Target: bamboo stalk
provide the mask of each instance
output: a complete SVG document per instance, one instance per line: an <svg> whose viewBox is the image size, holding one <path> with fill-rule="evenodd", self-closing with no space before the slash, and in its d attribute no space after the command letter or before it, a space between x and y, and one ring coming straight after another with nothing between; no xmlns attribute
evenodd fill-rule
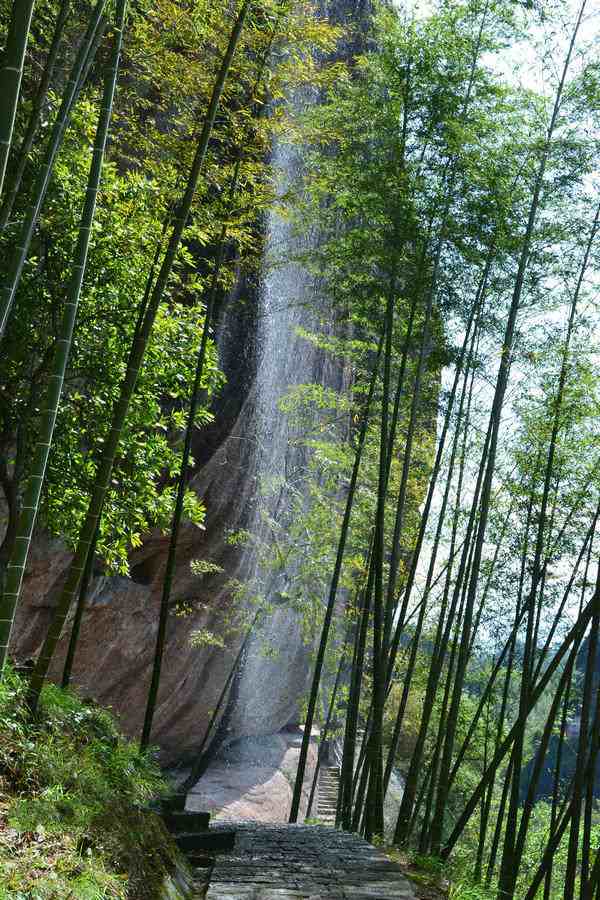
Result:
<svg viewBox="0 0 600 900"><path fill-rule="evenodd" d="M35 0L13 0L11 20L6 43L2 56L2 64L0 68L0 196L2 191L13 134L28 41Z"/></svg>
<svg viewBox="0 0 600 900"><path fill-rule="evenodd" d="M310 739L316 706L318 693L331 624L333 617L342 568L361 462L369 421L371 406L377 381L383 344L382 335L374 363L369 387L369 391L363 412L362 418L348 491L328 598L313 675L297 770L294 785L292 801L288 822L293 823L297 821L299 810Z"/></svg>
<svg viewBox="0 0 600 900"><path fill-rule="evenodd" d="M4 333L12 308L36 225L45 200L56 158L69 122L73 104L88 57L90 48L94 45L95 36L102 25L103 11L107 0L97 0L78 54L72 67L59 110L38 172L33 190L33 198L22 225L12 257L6 283L0 291L0 339Z"/></svg>
<svg viewBox="0 0 600 900"><path fill-rule="evenodd" d="M109 131L118 72L126 10L126 0L118 0L116 13L115 32L112 56L106 78L92 154L92 158L70 282L68 287L62 321L57 342L42 415L42 421L35 448L32 470L25 492L13 550L7 568L5 588L0 608L0 672L4 666L39 504L57 416L86 267L106 145Z"/></svg>
<svg viewBox="0 0 600 900"><path fill-rule="evenodd" d="M142 749L147 747L150 739L154 714L158 695L166 637L169 607L175 569L177 545L182 521L188 471L190 465L192 442L201 395L209 333L213 325L220 276L225 253L228 230L228 219L238 187L243 150L249 137L246 133L241 140L229 188L225 218L218 240L215 263L207 298L204 321L189 405L182 457L177 482L176 502L172 518L169 546L165 570L152 672L140 744ZM279 26L278 18L262 62L250 96L256 96L263 78L276 30Z"/></svg>
<svg viewBox="0 0 600 900"><path fill-rule="evenodd" d="M29 703L32 713L36 710L41 690L68 612L77 594L88 553L98 522L109 483L122 431L156 315L167 286L191 209L199 177L202 170L221 97L252 0L244 0L236 19L220 69L217 76L183 197L177 211L166 252L139 328L136 332L129 354L126 373L121 386L120 394L113 408L110 428L104 444L89 505L66 580L31 678L29 693Z"/></svg>
<svg viewBox="0 0 600 900"><path fill-rule="evenodd" d="M9 168L9 175L5 182L4 198L0 210L0 232L5 228L9 221L18 194L29 156L33 146L54 72L65 26L71 6L71 0L62 0L59 10L47 59L35 97L26 130L17 153L16 163Z"/></svg>

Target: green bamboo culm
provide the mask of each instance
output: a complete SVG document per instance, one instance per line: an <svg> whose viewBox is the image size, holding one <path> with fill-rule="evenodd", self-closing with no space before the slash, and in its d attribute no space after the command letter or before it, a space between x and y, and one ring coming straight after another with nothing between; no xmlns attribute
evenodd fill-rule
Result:
<svg viewBox="0 0 600 900"><path fill-rule="evenodd" d="M163 584L152 673L140 743L142 750L148 746L157 699L160 680L166 635L168 612L175 566L177 545L183 514L188 471L190 463L192 441L201 392L208 339L214 313L218 277L224 253L225 234L221 233L218 255L209 293L200 345L197 357L195 375L190 400L180 471L178 477L176 501L172 519L169 548Z"/></svg>
<svg viewBox="0 0 600 900"><path fill-rule="evenodd" d="M7 279L0 292L0 339L4 333L14 301L37 221L45 199L57 154L60 148L70 117L75 99L81 86L81 75L90 61L90 50L94 45L96 34L103 24L103 12L107 0L97 0L83 40L67 82L58 114L53 126L43 159L40 164L32 194L32 201L29 207L16 242Z"/></svg>
<svg viewBox="0 0 600 900"><path fill-rule="evenodd" d="M142 750L148 746L159 689L166 636L168 615L176 557L177 546L182 519L188 471L190 465L192 440L201 392L208 339L214 316L220 276L225 254L228 232L228 221L239 185L242 158L245 142L243 138L237 152L237 158L228 189L227 212L218 239L215 263L206 301L205 317L190 399L182 457L177 483L176 503L172 519L168 555L164 575L152 672L140 744ZM260 65L251 96L257 95L270 55L274 38L278 29L280 16L278 15L265 55Z"/></svg>
<svg viewBox="0 0 600 900"><path fill-rule="evenodd" d="M71 676L86 602L87 592L92 575L96 546L100 529L100 519L99 521L86 560L73 622L61 680L61 687L66 688L70 685Z"/></svg>
<svg viewBox="0 0 600 900"><path fill-rule="evenodd" d="M320 732L316 764L315 764L312 782L305 815L305 822L310 818L316 792L321 763L324 756L324 748L327 742L336 710L336 704L342 677L347 669L347 661L349 642L349 632L346 636L342 649L334 683L331 692L327 714L324 724Z"/></svg>
<svg viewBox="0 0 600 900"><path fill-rule="evenodd" d="M220 69L217 75L184 194L178 207L169 241L161 267L139 326L136 330L119 396L113 408L110 428L104 443L88 508L66 579L32 675L28 695L28 701L32 714L36 711L42 687L68 612L77 594L92 540L94 536L111 476L114 462L129 406L157 312L167 286L190 212L222 94L251 3L245 0L237 16Z"/></svg>
<svg viewBox="0 0 600 900"><path fill-rule="evenodd" d="M330 629L333 617L342 568L361 462L378 374L383 345L383 335L380 340L370 382L369 391L363 414L346 502L325 615L320 637L319 646L315 663L301 748L295 780L291 807L288 822L293 823L297 822L299 812L310 740Z"/></svg>
<svg viewBox="0 0 600 900"><path fill-rule="evenodd" d="M596 592L581 611L576 622L569 630L531 692L526 709L519 712L518 716L499 746L457 820L451 833L441 851L441 859L447 859L454 848L482 797L486 788L496 773L500 764L509 752L524 722L546 691L567 653L574 644L580 645L593 615ZM563 669L563 678L568 670Z"/></svg>
<svg viewBox="0 0 600 900"><path fill-rule="evenodd" d="M24 64L35 0L13 0L12 16L0 68L0 195L2 191L11 144L22 79Z"/></svg>
<svg viewBox="0 0 600 900"><path fill-rule="evenodd" d="M72 625L70 637L64 664L61 686L68 687L70 683L73 664L75 657L90 584L92 578L95 553L101 525L101 513L100 513L93 539L90 545L78 591L78 598ZM152 287L154 283L156 270L162 254L163 246L163 240L168 230L168 218L164 221L161 237L156 247L153 262L146 283L145 291L137 315L135 332L141 325Z"/></svg>
<svg viewBox="0 0 600 900"><path fill-rule="evenodd" d="M65 27L71 7L71 0L62 0L57 17L54 31L45 65L32 105L31 111L25 132L18 151L14 151L4 187L4 194L0 211L0 231L4 229L8 223L18 194L26 167L39 127L44 106L52 80L54 74Z"/></svg>
<svg viewBox="0 0 600 900"><path fill-rule="evenodd" d="M205 749L213 732L213 728L222 709L226 697L241 666L248 643L255 631L261 612L257 611L246 633L214 708L205 733L196 754L196 759L188 776L178 789L182 793L188 793L200 779L206 769L208 760L206 756L210 757L210 744L205 755Z"/></svg>
<svg viewBox="0 0 600 900"><path fill-rule="evenodd" d="M26 488L12 555L7 567L5 588L0 607L0 672L4 669L15 614L37 514L58 410L86 266L107 139L109 131L120 57L127 0L117 0L113 50L106 78L94 143L88 181L70 281L60 329L54 352L54 357L42 414L40 430L35 448L32 470Z"/></svg>

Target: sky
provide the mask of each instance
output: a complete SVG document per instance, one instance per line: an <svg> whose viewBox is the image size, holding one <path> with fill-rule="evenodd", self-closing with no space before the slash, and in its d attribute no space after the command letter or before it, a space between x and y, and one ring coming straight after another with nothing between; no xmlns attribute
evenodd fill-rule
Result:
<svg viewBox="0 0 600 900"><path fill-rule="evenodd" d="M537 13L523 13L523 23L532 22L525 36L501 57L497 56L487 62L502 79L552 98L561 75L573 28L582 2L552 3L552 8L561 12L558 24L554 16L544 19ZM580 29L569 72L569 78L576 75L585 61L600 59L600 1L588 0ZM522 372L514 364L504 409L503 443L516 424L515 414L511 412L511 402L530 389ZM492 388L480 382L479 399L489 412L492 398ZM428 561L430 546L426 544L421 555L419 582L424 583ZM558 324L565 316L565 307L545 314L548 324ZM448 369L443 376L443 387L449 390L454 376L454 369ZM495 377L495 363L492 350L490 361L490 375ZM424 15L424 5L420 2L417 6L420 15ZM438 571L445 558L443 552L438 559ZM569 560L564 560L564 572L566 576ZM470 464L475 468L479 459L473 459ZM600 327L598 345L600 347Z"/></svg>

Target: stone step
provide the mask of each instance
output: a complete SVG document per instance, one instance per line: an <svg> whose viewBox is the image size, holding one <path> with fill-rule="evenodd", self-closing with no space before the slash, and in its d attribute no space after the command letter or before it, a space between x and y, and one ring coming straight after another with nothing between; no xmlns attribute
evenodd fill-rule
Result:
<svg viewBox="0 0 600 900"><path fill-rule="evenodd" d="M212 869L215 863L215 857L207 855L205 852L199 851L192 851L185 854L193 870L194 869L206 871Z"/></svg>
<svg viewBox="0 0 600 900"><path fill-rule="evenodd" d="M334 826L337 813L337 807L340 784L340 767L322 767L319 772L317 810L317 816L323 824L329 827Z"/></svg>
<svg viewBox="0 0 600 900"><path fill-rule="evenodd" d="M184 811L187 798L187 793L179 793L166 797L160 799L160 806L163 811Z"/></svg>
<svg viewBox="0 0 600 900"><path fill-rule="evenodd" d="M162 816L168 828L173 832L187 832L204 831L208 829L210 820L210 813L197 811L175 810L162 812Z"/></svg>
<svg viewBox="0 0 600 900"><path fill-rule="evenodd" d="M235 830L227 830L221 829L217 831L211 831L183 833L178 833L174 835L174 840L182 851L187 854L197 851L208 850L229 850L234 847L236 834Z"/></svg>

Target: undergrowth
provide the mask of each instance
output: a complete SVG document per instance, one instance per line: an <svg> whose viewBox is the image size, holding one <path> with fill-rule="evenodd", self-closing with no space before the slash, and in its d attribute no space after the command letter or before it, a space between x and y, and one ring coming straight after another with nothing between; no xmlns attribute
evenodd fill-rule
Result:
<svg viewBox="0 0 600 900"><path fill-rule="evenodd" d="M486 887L474 883L466 874L460 862L443 860L433 856L422 855L413 851L406 851L393 846L389 846L384 849L388 857L401 865L408 877L412 880L418 897L428 900L494 900L495 896Z"/></svg>
<svg viewBox="0 0 600 900"><path fill-rule="evenodd" d="M9 669L0 685L0 900L122 900L153 896L148 887L170 869L171 846L160 820L142 808L156 793L164 793L165 786L156 763L120 735L109 712L91 703L84 703L72 693L49 684L44 688L40 711L34 722L29 720L25 706L25 681Z"/></svg>

